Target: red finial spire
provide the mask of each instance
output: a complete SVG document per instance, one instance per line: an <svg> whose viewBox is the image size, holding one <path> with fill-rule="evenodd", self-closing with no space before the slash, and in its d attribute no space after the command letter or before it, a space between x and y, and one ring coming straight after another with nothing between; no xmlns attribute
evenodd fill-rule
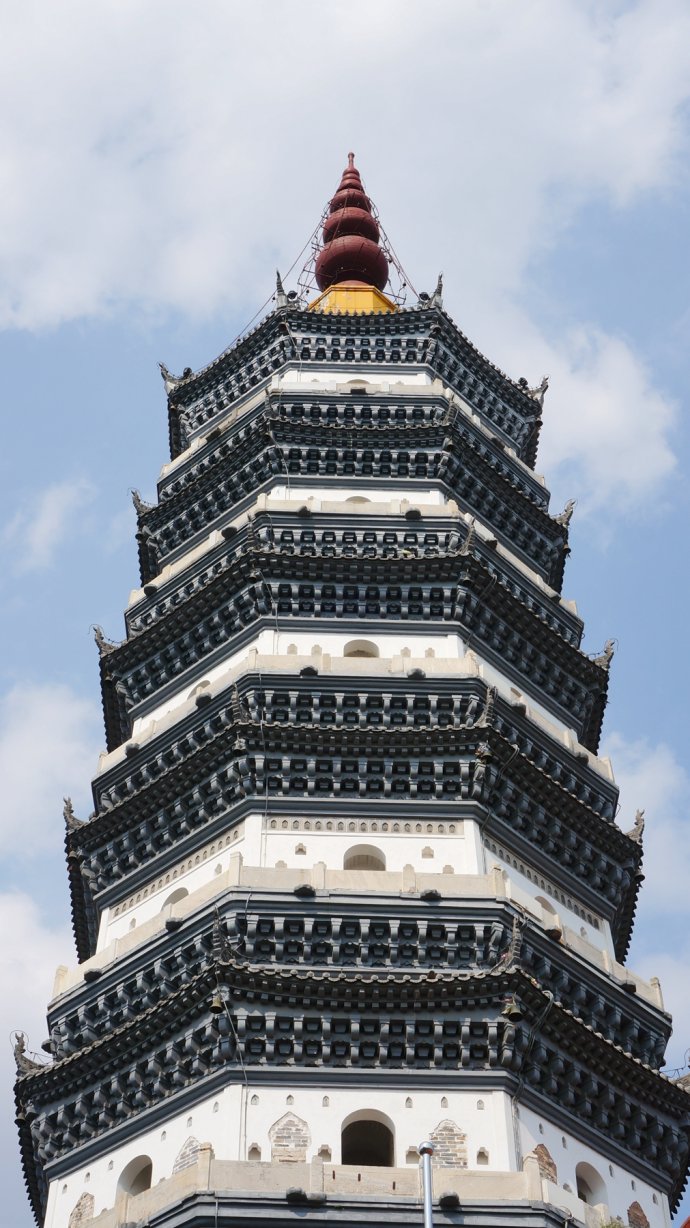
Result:
<svg viewBox="0 0 690 1228"><path fill-rule="evenodd" d="M324 245L316 260L315 274L318 287L322 291L335 284L350 282L372 286L383 291L388 279L388 262L379 245L379 227L372 213L370 201L364 192L359 172L354 165L354 152L348 153L348 166L343 172L339 186L330 203L329 214L323 228Z"/></svg>

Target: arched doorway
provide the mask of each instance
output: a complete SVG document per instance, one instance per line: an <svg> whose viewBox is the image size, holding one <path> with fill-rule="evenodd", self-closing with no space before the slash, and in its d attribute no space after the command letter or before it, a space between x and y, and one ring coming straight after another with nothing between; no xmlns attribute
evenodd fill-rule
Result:
<svg viewBox="0 0 690 1228"><path fill-rule="evenodd" d="M168 896L161 907L161 911L167 907L178 902L190 894L186 887L179 887Z"/></svg>
<svg viewBox="0 0 690 1228"><path fill-rule="evenodd" d="M393 1123L387 1116L376 1110L362 1110L347 1117L343 1123L341 1141L341 1161L343 1165L361 1165L387 1167L394 1166L395 1151Z"/></svg>
<svg viewBox="0 0 690 1228"><path fill-rule="evenodd" d="M377 646L374 642L362 639L352 640L346 643L343 650L343 656L347 658L379 658L379 650Z"/></svg>

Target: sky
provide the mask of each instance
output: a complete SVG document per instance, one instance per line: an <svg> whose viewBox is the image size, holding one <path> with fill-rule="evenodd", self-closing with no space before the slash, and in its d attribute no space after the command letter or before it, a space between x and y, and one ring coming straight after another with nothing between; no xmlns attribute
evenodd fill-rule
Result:
<svg viewBox="0 0 690 1228"><path fill-rule="evenodd" d="M443 270L447 312L483 353L513 377L550 378L538 467L553 493L552 512L577 499L564 592L579 602L591 654L616 638L604 742L621 788L620 825L630 829L637 808L646 808L645 874L629 964L644 976L658 975L675 1022L667 1069L684 1067L690 1042L690 771L686 712L690 681L686 626L690 445L687 394L690 372L689 248L690 10L686 0L329 0L199 0L193 5L176 0L0 0L0 395L2 406L0 556L0 957L3 965L0 1148L6 1223L16 1228L32 1224L19 1173L11 1107L11 1031L21 1027L36 1050L46 1035L45 1010L56 965L75 963L63 853L62 798L69 793L85 818L103 731L92 624L121 639L123 607L137 580L131 488L152 501L167 448L166 407L158 360L175 372L205 364L233 341L272 294L276 267L286 272L310 236L352 150L412 286L430 291Z"/></svg>

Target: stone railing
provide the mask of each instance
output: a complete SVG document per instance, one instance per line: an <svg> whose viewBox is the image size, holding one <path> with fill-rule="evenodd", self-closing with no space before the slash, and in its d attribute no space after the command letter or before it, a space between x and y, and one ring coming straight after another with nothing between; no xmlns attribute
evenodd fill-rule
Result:
<svg viewBox="0 0 690 1228"><path fill-rule="evenodd" d="M316 890L337 893L366 893L392 895L415 895L427 890L437 890L447 898L509 898L503 873L496 869L485 875L437 874L416 872L409 864L399 871L385 871L328 869L322 861L311 867L295 869L244 865L242 855L236 852L231 856L229 869L175 903L168 905L152 918L110 943L87 960L72 968L62 965L57 969L53 989L53 1000L78 986L92 969L101 971L133 950L154 939L165 931L168 919L183 920L228 889L243 888L281 892L293 892L298 886L307 885Z"/></svg>
<svg viewBox="0 0 690 1228"><path fill-rule="evenodd" d="M563 923L557 913L545 910L522 888L513 882L506 871L495 866L486 874L419 873L409 864L399 871L385 871L329 869L323 861L300 869L245 865L241 852L231 855L229 869L213 879L106 946L89 959L71 969L63 965L57 969L53 989L53 1000L78 986L90 970L102 971L132 951L162 934L169 919L182 921L231 888L292 892L304 884L318 891L337 893L369 893L389 895L413 895L435 889L448 899L503 899L512 901L546 928L560 930L562 945L653 1006L664 1010L660 983L656 977L647 982L611 958L607 951L589 942Z"/></svg>
<svg viewBox="0 0 690 1228"><path fill-rule="evenodd" d="M89 1228L117 1228L124 1223L141 1224L182 1200L197 1195L209 1194L223 1202L284 1199L288 1205L307 1207L348 1200L388 1199L421 1202L421 1175L418 1165L401 1168L336 1165L315 1158L312 1162L290 1164L215 1160L211 1144L203 1144L199 1149L195 1163L137 1196L120 1195L114 1207L104 1211L88 1222ZM470 1203L541 1203L566 1209L568 1216L589 1228L599 1228L609 1217L608 1207L588 1207L573 1195L542 1179L536 1158L528 1155L522 1172L504 1172L435 1167L433 1174L435 1200L455 1194L461 1206Z"/></svg>
<svg viewBox="0 0 690 1228"><path fill-rule="evenodd" d="M515 699L508 680L485 664L471 650L460 656L417 657L396 653L389 657L367 658L345 657L315 649L309 654L259 652L255 646L242 650L212 670L210 679L199 680L208 683L208 695L229 689L244 674L299 676L301 670L316 667L321 675L370 679L405 678L413 670L422 669L428 680L454 678L479 678L488 686L496 686L503 697L513 703ZM544 710L531 704L528 696L521 695L520 700L529 718L550 736L564 745L570 753L586 758L587 766L606 779L613 781L613 772L610 760L585 750L572 729L547 716ZM183 696L173 697L163 714L139 716L135 720L133 736L140 746L159 736L195 710L197 689L190 696L186 687ZM126 758L128 742L123 742L111 751L103 751L99 757L98 776L109 770ZM449 633L439 637L441 651L447 646L451 637Z"/></svg>

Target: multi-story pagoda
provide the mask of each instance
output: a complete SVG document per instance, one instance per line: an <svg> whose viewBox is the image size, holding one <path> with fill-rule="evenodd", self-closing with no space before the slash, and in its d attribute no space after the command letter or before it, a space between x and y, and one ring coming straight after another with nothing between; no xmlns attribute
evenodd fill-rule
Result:
<svg viewBox="0 0 690 1228"><path fill-rule="evenodd" d="M274 309L256 329L204 369L174 378L166 370L171 450L153 507L137 499L141 586L131 595L121 644L98 637L107 746L93 784L95 813L81 822L66 805L67 856L79 965L59 970L49 1014L51 1064L37 1065L18 1046L17 1104L24 1169L36 1220L46 1228L298 1224L421 1224L418 1144L428 1136L433 1146L437 1223L508 1226L622 1221L634 1228L664 1228L684 1184L690 1128L689 1095L659 1072L671 1026L656 980L647 984L624 967L641 875L641 818L628 833L614 823L618 793L608 762L597 755L612 651L593 658L581 651L582 621L560 593L571 509L552 517L548 492L534 467L544 389L511 380L477 352L444 312L440 290L403 310L387 294L388 263L352 156L327 216L315 272L320 293L308 306L278 287Z"/></svg>

